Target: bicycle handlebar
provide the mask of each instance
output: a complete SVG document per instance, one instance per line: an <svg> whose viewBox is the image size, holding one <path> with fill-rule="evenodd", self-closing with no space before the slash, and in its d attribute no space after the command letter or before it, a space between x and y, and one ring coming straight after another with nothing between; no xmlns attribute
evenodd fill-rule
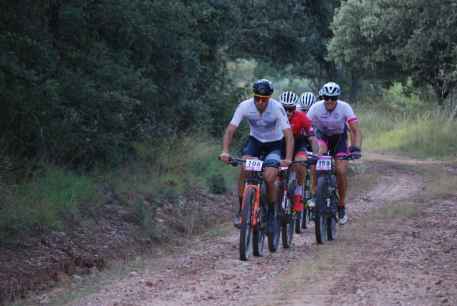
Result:
<svg viewBox="0 0 457 306"><path fill-rule="evenodd" d="M291 162L290 166L294 164L302 164L311 165L316 164L319 159L321 156L318 155L307 151L307 160L303 160L293 161ZM245 159L230 157L229 164L235 167L246 163ZM348 155L337 157L335 157L335 159L340 160L355 160L359 158L353 158L352 154L349 153Z"/></svg>
<svg viewBox="0 0 457 306"><path fill-rule="evenodd" d="M339 160L355 160L359 158L354 158L351 153L348 153L348 154L344 156L334 157L334 159ZM307 154L308 159L310 159L316 162L321 156L315 154L311 152L306 152ZM323 156L327 156L329 155L325 155Z"/></svg>

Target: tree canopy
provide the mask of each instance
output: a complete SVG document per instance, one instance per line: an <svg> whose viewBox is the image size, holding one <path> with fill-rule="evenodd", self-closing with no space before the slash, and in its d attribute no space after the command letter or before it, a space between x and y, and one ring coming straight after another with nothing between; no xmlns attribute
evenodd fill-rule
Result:
<svg viewBox="0 0 457 306"><path fill-rule="evenodd" d="M0 5L0 26L3 30L0 34L0 91L1 95L0 138L15 155L27 157L48 156L54 161L78 165L100 160L120 160L127 154L132 142L146 137L155 138L186 131L205 125L209 131L220 132L222 127L218 115L222 113L236 92L225 75L226 62L237 57L256 58L277 64L288 65L298 62L309 65L310 69L297 70L310 76L314 75L315 59L324 62L325 45L320 40L321 26L313 25L320 17L314 14L322 11L318 1L305 1L289 0L285 2L253 1L241 1L131 0L42 1L21 0L17 1L3 1ZM332 12L325 10L329 21Z"/></svg>
<svg viewBox="0 0 457 306"><path fill-rule="evenodd" d="M331 25L334 35L329 45L329 56L338 63L347 67L357 74L375 78L381 78L393 80L409 77L419 86L431 85L439 101L443 101L457 84L457 72L456 68L457 58L457 33L453 30L457 24L457 4L453 1L445 1L433 2L422 0L347 0L338 10Z"/></svg>
<svg viewBox="0 0 457 306"><path fill-rule="evenodd" d="M431 85L441 102L457 85L457 34L453 30L457 23L456 3L452 1L431 2L423 0L352 0L342 1L294 0L276 1L258 0L246 1L200 0L108 0L62 1L4 0L0 5L0 122L0 142L9 154L22 158L47 158L54 162L73 165L90 165L97 161L119 161L129 155L134 142L165 137L198 129L219 135L242 90L235 87L227 71L228 63L241 59L254 59L260 63L259 70L272 67L277 71L320 83L331 80L349 83L344 72L349 71L353 79L367 78L392 81L411 78L416 86Z"/></svg>

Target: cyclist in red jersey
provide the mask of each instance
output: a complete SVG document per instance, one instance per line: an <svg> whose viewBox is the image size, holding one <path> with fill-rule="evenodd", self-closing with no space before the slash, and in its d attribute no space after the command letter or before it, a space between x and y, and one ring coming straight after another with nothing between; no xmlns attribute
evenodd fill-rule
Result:
<svg viewBox="0 0 457 306"><path fill-rule="evenodd" d="M301 111L307 113L310 107L316 102L316 98L314 94L311 92L304 92L300 97L300 98L297 104L297 108Z"/></svg>
<svg viewBox="0 0 457 306"><path fill-rule="evenodd" d="M286 111L293 134L295 142L294 155L294 160L298 161L307 159L306 152L310 146L314 152L317 152L318 146L314 136L311 120L307 117L306 113L296 110L296 106L299 98L295 93L288 91L281 93L280 101ZM293 198L293 209L298 212L303 211L303 188L306 172L306 166L303 164L296 164L291 167L295 171L297 178L297 184Z"/></svg>

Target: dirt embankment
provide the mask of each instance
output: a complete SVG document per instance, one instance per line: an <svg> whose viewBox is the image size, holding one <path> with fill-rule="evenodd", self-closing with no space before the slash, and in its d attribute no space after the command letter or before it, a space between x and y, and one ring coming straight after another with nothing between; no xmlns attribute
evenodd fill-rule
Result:
<svg viewBox="0 0 457 306"><path fill-rule="evenodd" d="M293 247L244 262L238 261L238 232L228 224L222 225L201 236L184 242L164 255L143 258L140 265L130 266L116 275L101 272L96 280L87 278L78 280L27 301L24 305L105 305L109 306L170 305L365 305L457 305L457 266L454 261L457 256L457 176L456 165L434 162L423 162L379 155L371 155L354 165L351 180L351 190L348 202L349 224L339 227L337 240L323 245L316 245L312 228L295 237Z"/></svg>
<svg viewBox="0 0 457 306"><path fill-rule="evenodd" d="M175 201L165 201L158 205L154 202L153 195L143 194L128 194L126 202L109 190L104 190L106 203L95 209L90 209L90 215L76 223L68 221L64 231L58 232L54 231L33 237L23 237L13 244L0 243L0 305L28 296L31 292L39 292L63 283L67 283L73 279L103 271L112 261L125 260L140 255L154 256L163 244L173 244L183 237L195 235L205 229L206 225L228 219L230 211L228 196L209 195L201 190L192 190ZM217 205L218 209L213 209Z"/></svg>

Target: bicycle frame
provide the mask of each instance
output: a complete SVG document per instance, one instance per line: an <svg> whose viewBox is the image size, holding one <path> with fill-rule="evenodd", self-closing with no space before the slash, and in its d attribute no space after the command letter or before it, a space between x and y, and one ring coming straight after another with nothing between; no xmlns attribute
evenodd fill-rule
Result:
<svg viewBox="0 0 457 306"><path fill-rule="evenodd" d="M313 158L316 159L317 184L316 201L316 205L314 209L314 212L316 240L318 244L322 244L326 240L334 240L336 236L336 231L338 196L336 177L336 167L335 159L329 155L317 156L313 155ZM347 160L354 158L350 155L337 159L343 159Z"/></svg>
<svg viewBox="0 0 457 306"><path fill-rule="evenodd" d="M260 210L260 205L261 185L263 183L259 182L253 183L245 182L244 187L243 199L245 196L246 198L246 191L250 188L254 188L255 190L255 198L254 205L252 208L253 213L251 215L251 225L256 226L258 222L257 223L258 210ZM244 204L242 204L242 209L244 208Z"/></svg>
<svg viewBox="0 0 457 306"><path fill-rule="evenodd" d="M263 171L261 172L250 171L246 171L246 176L244 185L243 198L245 198L247 190L251 188L255 189L255 199L254 204L252 208L251 221L251 226L255 226L259 223L257 219L259 215L258 213L261 207L261 188L264 183L263 178ZM242 164L246 161L242 159L233 159L232 165L237 165ZM243 202L241 209L245 208Z"/></svg>

